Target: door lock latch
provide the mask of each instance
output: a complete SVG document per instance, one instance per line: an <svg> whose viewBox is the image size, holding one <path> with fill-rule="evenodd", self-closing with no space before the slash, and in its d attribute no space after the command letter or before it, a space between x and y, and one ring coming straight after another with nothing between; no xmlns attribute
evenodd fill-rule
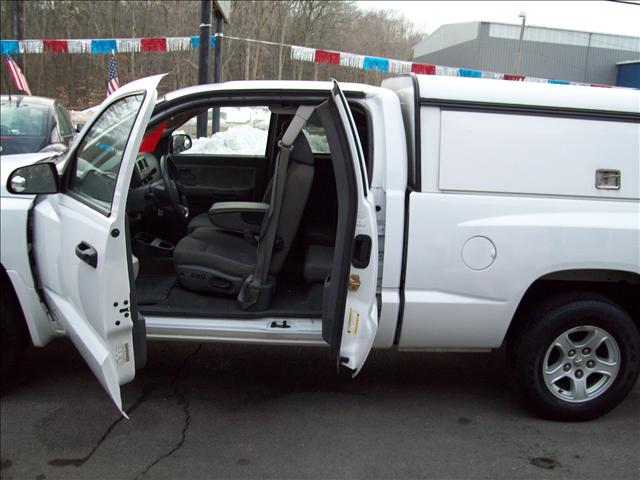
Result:
<svg viewBox="0 0 640 480"><path fill-rule="evenodd" d="M361 285L360 276L357 274L352 274L349 279L348 288L349 291L354 292L358 291Z"/></svg>

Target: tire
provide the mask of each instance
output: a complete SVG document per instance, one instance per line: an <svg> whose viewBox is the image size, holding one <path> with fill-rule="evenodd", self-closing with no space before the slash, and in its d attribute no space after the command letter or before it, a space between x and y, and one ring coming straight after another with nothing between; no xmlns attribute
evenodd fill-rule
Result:
<svg viewBox="0 0 640 480"><path fill-rule="evenodd" d="M617 406L633 388L640 369L640 332L627 312L603 296L589 294L562 294L529 309L524 318L525 326L513 343L516 351L512 352L515 363L517 383L528 405L537 415L553 420L580 421L593 419L603 415Z"/></svg>
<svg viewBox="0 0 640 480"><path fill-rule="evenodd" d="M0 388L4 391L11 383L19 366L24 359L29 342L29 337L23 315L13 291L8 291L7 285L2 285L3 289L0 299Z"/></svg>

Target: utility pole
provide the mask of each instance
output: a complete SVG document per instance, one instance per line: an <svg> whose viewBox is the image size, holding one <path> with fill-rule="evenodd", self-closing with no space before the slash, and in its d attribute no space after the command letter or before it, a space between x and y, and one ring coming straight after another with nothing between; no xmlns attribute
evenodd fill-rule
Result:
<svg viewBox="0 0 640 480"><path fill-rule="evenodd" d="M208 83L209 61L210 34L211 28L211 20L212 0L201 0L201 11L200 34L199 55L198 82L200 85ZM207 127L208 115L206 111L198 115L197 120L197 125L196 130L198 138L207 136Z"/></svg>
<svg viewBox="0 0 640 480"><path fill-rule="evenodd" d="M215 55L213 77L214 83L220 83L221 79L221 58L222 36L218 35L215 38ZM220 109L216 107L212 109L212 133L217 133L220 129ZM215 33L220 34L222 33L223 16L217 7L214 13L216 22Z"/></svg>
<svg viewBox="0 0 640 480"><path fill-rule="evenodd" d="M526 19L526 12L520 12L519 16L522 20L518 45L517 56L515 65L513 73L517 75L519 73L521 61L522 48Z"/></svg>

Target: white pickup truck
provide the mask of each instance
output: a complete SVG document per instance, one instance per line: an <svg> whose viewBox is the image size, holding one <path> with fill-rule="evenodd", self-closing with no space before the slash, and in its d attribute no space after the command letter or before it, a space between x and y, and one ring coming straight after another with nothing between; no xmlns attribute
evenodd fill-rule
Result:
<svg viewBox="0 0 640 480"><path fill-rule="evenodd" d="M61 334L69 337L121 412L120 389L146 361L146 342L153 339L327 346L338 364L358 373L372 348L449 351L490 351L504 345L524 396L535 412L548 418L582 420L600 416L617 405L632 389L640 368L640 95L638 91L429 76L404 76L385 80L380 87L332 82L234 82L183 89L156 99L161 75L129 83L107 99L67 152L51 158L2 159L1 241L2 375L10 373L29 341L40 348ZM198 139L184 133L194 118L218 117ZM212 125L220 121L222 132L211 135Z"/></svg>

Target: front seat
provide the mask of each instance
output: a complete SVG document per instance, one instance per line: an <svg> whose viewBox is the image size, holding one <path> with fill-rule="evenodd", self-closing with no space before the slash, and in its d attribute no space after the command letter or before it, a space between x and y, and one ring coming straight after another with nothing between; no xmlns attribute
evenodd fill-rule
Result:
<svg viewBox="0 0 640 480"><path fill-rule="evenodd" d="M215 228L215 226L210 219L209 212L204 212L193 217L189 222L187 226L187 235L191 234L196 230L200 228ZM272 186L273 178L269 181L264 194L262 198L262 203L268 203L271 196L271 190Z"/></svg>
<svg viewBox="0 0 640 480"><path fill-rule="evenodd" d="M257 245L255 236L243 236L218 229L213 226L198 228L179 241L174 250L174 263L180 284L187 290L217 293L238 294L246 278L255 271L257 260ZM269 274L276 275L280 271L295 237L314 177L314 161L311 149L303 133L299 133L294 142L286 173L280 213L276 233L276 241L269 267ZM269 221L269 214L266 214L264 222Z"/></svg>

